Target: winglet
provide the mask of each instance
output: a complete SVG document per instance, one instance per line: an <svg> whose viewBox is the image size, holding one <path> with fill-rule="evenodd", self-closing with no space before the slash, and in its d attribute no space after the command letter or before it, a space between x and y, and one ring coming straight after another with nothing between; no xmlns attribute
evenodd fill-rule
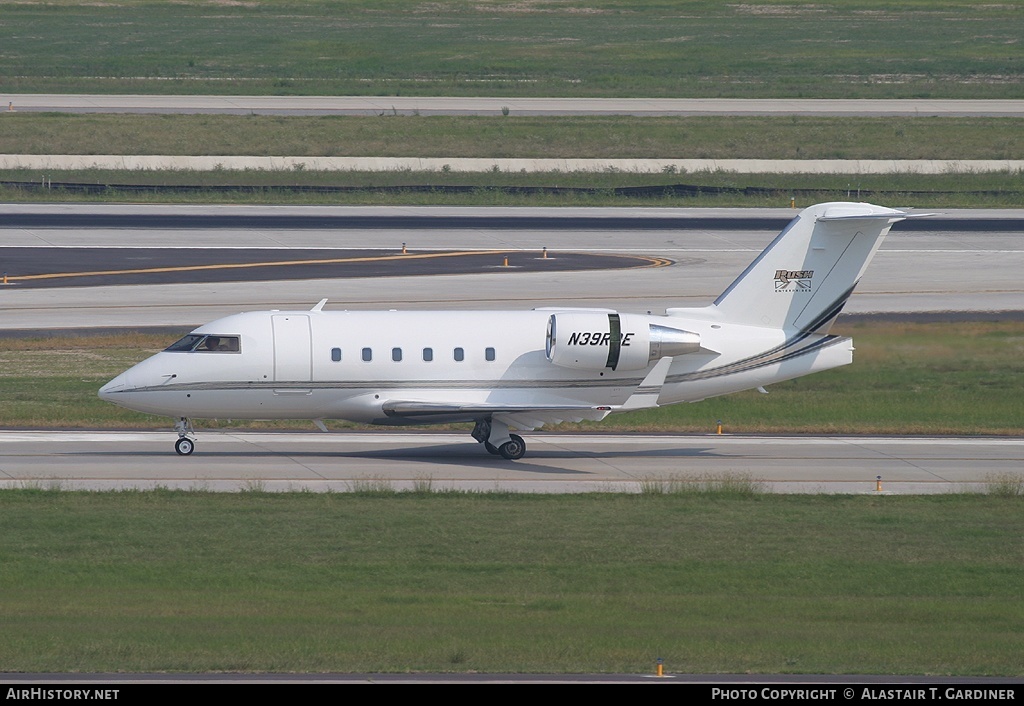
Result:
<svg viewBox="0 0 1024 706"><path fill-rule="evenodd" d="M319 312L323 310L323 308L328 301L328 298L324 298L317 303L311 310L311 311L315 312Z"/></svg>
<svg viewBox="0 0 1024 706"><path fill-rule="evenodd" d="M672 357L664 357L659 360L633 393L619 409L621 411L658 407L658 399L673 359Z"/></svg>

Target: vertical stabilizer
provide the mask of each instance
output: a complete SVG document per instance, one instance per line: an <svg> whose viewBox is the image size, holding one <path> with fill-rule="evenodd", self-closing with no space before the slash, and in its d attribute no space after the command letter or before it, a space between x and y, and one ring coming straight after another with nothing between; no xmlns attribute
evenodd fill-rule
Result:
<svg viewBox="0 0 1024 706"><path fill-rule="evenodd" d="M825 334L853 290L892 224L906 217L904 212L870 204L837 202L816 205L803 210L713 304L716 319L747 325Z"/></svg>

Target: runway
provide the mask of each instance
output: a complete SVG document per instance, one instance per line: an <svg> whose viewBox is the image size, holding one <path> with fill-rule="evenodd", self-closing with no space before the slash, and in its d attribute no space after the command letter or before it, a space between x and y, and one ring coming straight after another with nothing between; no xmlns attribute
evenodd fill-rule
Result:
<svg viewBox="0 0 1024 706"><path fill-rule="evenodd" d="M729 479L767 492L869 494L873 495L985 492L990 482L1019 472L1024 465L1024 438L961 438L684 435L580 434L538 433L524 435L531 449L526 458L514 463L489 455L466 434L420 432L254 433L199 431L196 454L179 458L171 448L176 435L170 432L96 432L0 431L0 487L75 490L144 489L158 488L219 491L445 491L563 493L598 492L665 492Z"/></svg>

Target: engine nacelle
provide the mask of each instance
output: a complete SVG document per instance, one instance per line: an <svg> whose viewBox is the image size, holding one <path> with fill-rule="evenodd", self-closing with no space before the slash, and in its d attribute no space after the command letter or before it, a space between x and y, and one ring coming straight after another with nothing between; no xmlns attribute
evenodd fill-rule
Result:
<svg viewBox="0 0 1024 706"><path fill-rule="evenodd" d="M563 367L590 370L606 369L631 371L647 369L651 361L664 357L683 355L700 350L700 335L695 333L651 323L650 318L642 315L599 312L563 312L550 315L545 346L547 357L553 364Z"/></svg>

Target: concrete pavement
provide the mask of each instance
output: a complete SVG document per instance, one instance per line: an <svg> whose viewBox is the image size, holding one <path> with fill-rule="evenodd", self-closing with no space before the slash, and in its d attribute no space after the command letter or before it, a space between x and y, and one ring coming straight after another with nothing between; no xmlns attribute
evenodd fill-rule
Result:
<svg viewBox="0 0 1024 706"><path fill-rule="evenodd" d="M766 493L921 494L988 491L994 485L1024 484L1024 438L964 438L684 435L524 433L529 449L526 457L513 463L488 454L466 434L426 432L251 433L204 431L200 426L195 455L180 458L173 451L174 432L100 432L0 431L0 487L75 490L147 489L158 487L219 491L271 491L446 490L551 493L610 492L666 492L731 483Z"/></svg>

